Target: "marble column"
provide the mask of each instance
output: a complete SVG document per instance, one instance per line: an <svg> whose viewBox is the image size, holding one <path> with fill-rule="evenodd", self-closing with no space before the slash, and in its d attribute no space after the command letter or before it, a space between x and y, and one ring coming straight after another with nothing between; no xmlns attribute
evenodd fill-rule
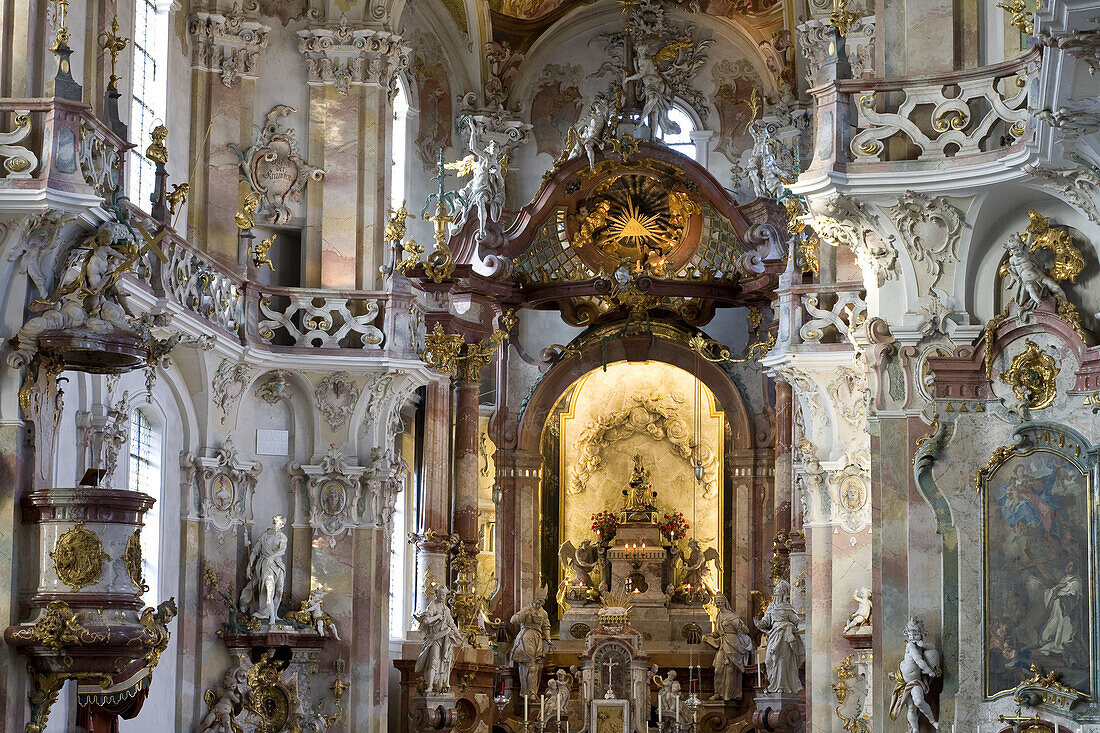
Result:
<svg viewBox="0 0 1100 733"><path fill-rule="evenodd" d="M451 394L449 380L442 379L428 383L425 390L423 442L423 470L418 531L422 537L431 532L437 539L420 541L418 552L416 587L414 605L418 610L423 607L422 595L426 573L430 571L436 579L446 578L446 545L440 540L449 533L450 501L450 472L446 470L450 455L451 409Z"/></svg>
<svg viewBox="0 0 1100 733"><path fill-rule="evenodd" d="M499 604L492 615L509 619L522 604L521 593L531 594L538 577L538 499L543 455L537 451L500 449L495 453L496 479L501 497L498 513L498 555L500 586ZM524 516L530 518L525 522L521 521Z"/></svg>
<svg viewBox="0 0 1100 733"><path fill-rule="evenodd" d="M791 531L801 529L802 520L801 511L793 507L794 488L793 483L791 448L792 432L792 390L790 384L784 381L775 381L775 411L776 421L775 444L775 498L777 530Z"/></svg>
<svg viewBox="0 0 1100 733"><path fill-rule="evenodd" d="M255 118L255 77L252 72L261 51L267 44L268 26L247 18L236 9L227 15L199 11L193 14L189 26L192 43L191 139L189 147L196 155L190 200L204 204L188 206L187 239L192 242L202 242L213 257L231 268L244 267L238 257L238 234L234 216L247 187L240 183L237 155L227 144L232 143L245 149L251 145ZM135 141L141 146L149 141Z"/></svg>
<svg viewBox="0 0 1100 733"><path fill-rule="evenodd" d="M407 65L407 52L401 37L380 29L350 24L346 19L337 25L313 27L299 31L298 49L307 63L310 93L308 157L327 171L321 190L310 192L303 245L306 263L313 263L304 275L308 286L347 289L376 289L380 284L379 268L385 261L385 244L380 237L384 227L389 195L392 117L390 106L401 70Z"/></svg>
<svg viewBox="0 0 1100 733"><path fill-rule="evenodd" d="M480 382L475 379L468 379L474 374L466 374L456 382L456 404L454 454L454 495L453 512L454 530L460 536L468 551L476 556L478 523L478 450L479 414L478 405Z"/></svg>

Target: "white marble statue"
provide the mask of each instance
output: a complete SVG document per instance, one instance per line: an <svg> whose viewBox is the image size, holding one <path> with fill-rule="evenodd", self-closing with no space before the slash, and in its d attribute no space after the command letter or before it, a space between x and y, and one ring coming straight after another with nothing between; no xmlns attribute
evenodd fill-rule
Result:
<svg viewBox="0 0 1100 733"><path fill-rule="evenodd" d="M324 590L320 587L315 587L310 593L307 600L303 602L300 610L295 613L295 618L301 623L306 624L315 629L316 633L321 636L330 636L338 641L340 640L335 624L331 615L323 610Z"/></svg>
<svg viewBox="0 0 1100 733"><path fill-rule="evenodd" d="M560 720L568 720L572 714L571 701L571 693L573 681L572 676L563 669L558 669L553 677L548 680L545 698L545 703L542 709L542 718L544 722L551 719Z"/></svg>
<svg viewBox="0 0 1100 733"><path fill-rule="evenodd" d="M677 672L674 670L670 670L661 681L661 688L658 692L660 706L662 710L662 714L678 720L680 717L682 703L680 699L682 689L681 684L677 679Z"/></svg>
<svg viewBox="0 0 1100 733"><path fill-rule="evenodd" d="M1010 285L1016 287L1015 300L1022 314L1029 312L1040 305L1043 298L1050 294L1064 300L1066 296L1064 291L1052 277L1048 275L1039 259L1030 250L1033 235L1029 233L1025 237L1017 233L1010 236L1004 245L1009 256L1003 270L1007 274Z"/></svg>
<svg viewBox="0 0 1100 733"><path fill-rule="evenodd" d="M422 676L428 693L446 693L450 691L450 678L455 659L455 652L463 637L446 603L449 590L444 586L438 585L428 590L428 603L424 610L413 615L423 634L422 646L414 670Z"/></svg>
<svg viewBox="0 0 1100 733"><path fill-rule="evenodd" d="M798 614L790 603L790 584L782 579L775 587L773 599L761 617L754 620L758 629L767 632L765 663L768 679L767 693L797 694L803 688L799 678L799 671L805 659L805 648L798 629L799 621Z"/></svg>
<svg viewBox="0 0 1100 733"><path fill-rule="evenodd" d="M618 111L606 95L599 94L588 108L580 127L572 126L568 132L567 141L568 158L572 159L583 155L587 156L590 168L595 168L597 151L602 151L607 144L607 138L614 134Z"/></svg>
<svg viewBox="0 0 1100 733"><path fill-rule="evenodd" d="M209 709L197 728L197 733L235 733L238 729L234 720L235 713L240 709L243 700L249 689L247 678L247 672L250 665L244 654L239 654L236 664L227 670L217 690L208 689L203 697Z"/></svg>
<svg viewBox="0 0 1100 733"><path fill-rule="evenodd" d="M673 105L673 88L660 68L658 58L665 45L660 40L650 38L637 41L634 47L634 73L623 77L623 85L633 81L641 81L644 104L640 119L654 131L658 128L669 134L679 134L680 127L669 119L669 112Z"/></svg>
<svg viewBox="0 0 1100 733"><path fill-rule="evenodd" d="M500 221L505 201L505 181L503 167L504 152L494 139L483 145L478 138L478 131L476 123L469 121L470 133L468 145L473 158L459 170L467 171L473 176L459 192L459 198L462 202L462 210L457 215L452 225L454 230L461 228L471 211L476 211L478 218L477 238L482 240L486 235L487 224Z"/></svg>
<svg viewBox="0 0 1100 733"><path fill-rule="evenodd" d="M577 546L567 539L559 548L559 558L568 575L566 585L576 588L583 588L595 594L595 582L592 576L593 572L599 564L598 547L590 540L586 539Z"/></svg>
<svg viewBox="0 0 1100 733"><path fill-rule="evenodd" d="M283 593L286 571L284 557L288 547L288 538L282 530L286 519L281 515L276 515L273 519L272 527L265 530L251 547L246 574L247 583L241 593L239 604L241 612L266 620L269 625L277 624L278 620L278 607Z"/></svg>
<svg viewBox="0 0 1100 733"><path fill-rule="evenodd" d="M783 150L778 141L772 138L769 124L761 119L756 119L749 126L749 131L753 139L753 145L749 158L748 175L756 195L760 197L778 199L786 192L785 182L797 177L798 173L785 158L789 157Z"/></svg>
<svg viewBox="0 0 1100 733"><path fill-rule="evenodd" d="M543 662L550 649L551 640L549 619L543 605L547 596L546 589L536 589L534 597L529 606L516 612L509 620L520 627L509 654L509 661L517 666L521 697L537 697Z"/></svg>
<svg viewBox="0 0 1100 733"><path fill-rule="evenodd" d="M890 677L896 682L891 696L890 717L893 721L905 709L909 733L917 733L919 729L919 717L922 713L935 730L939 728L927 700L930 679L941 675L939 655L933 644L925 641L926 631L922 621L914 616L905 629L904 634L906 641L905 651L897 673L890 673Z"/></svg>
<svg viewBox="0 0 1100 733"><path fill-rule="evenodd" d="M711 700L738 701L742 698L742 677L745 667L748 663L753 643L746 623L732 607L724 594L716 594L713 600L718 610L714 623L714 631L710 637L706 639L707 643L717 648L713 663L715 693Z"/></svg>
<svg viewBox="0 0 1100 733"><path fill-rule="evenodd" d="M862 628L871 626L872 603L871 598L871 589L867 587L862 587L854 593L853 598L857 603L857 608L850 615L842 633L847 634L857 631Z"/></svg>

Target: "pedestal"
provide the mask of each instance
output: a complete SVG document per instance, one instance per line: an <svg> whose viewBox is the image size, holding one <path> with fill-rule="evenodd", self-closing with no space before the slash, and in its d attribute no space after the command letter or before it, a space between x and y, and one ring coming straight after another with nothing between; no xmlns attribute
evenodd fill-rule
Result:
<svg viewBox="0 0 1100 733"><path fill-rule="evenodd" d="M805 721L804 712L804 704L800 696L781 693L757 693L755 700L756 708L752 716L753 724L758 730L779 733L799 733L803 731Z"/></svg>
<svg viewBox="0 0 1100 733"><path fill-rule="evenodd" d="M409 723L409 730L413 733L418 733L430 731L448 731L454 728L457 721L456 699L454 695L433 695L414 695L410 708Z"/></svg>

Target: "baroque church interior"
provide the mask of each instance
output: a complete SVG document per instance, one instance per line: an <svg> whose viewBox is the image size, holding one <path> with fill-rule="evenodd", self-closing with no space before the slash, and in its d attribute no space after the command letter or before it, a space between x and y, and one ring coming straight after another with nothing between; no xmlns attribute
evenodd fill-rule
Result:
<svg viewBox="0 0 1100 733"><path fill-rule="evenodd" d="M764 0L0 0L0 731L251 733L796 733L1021 733L1100 732L1100 418L1100 77L1100 2L1090 0Z"/></svg>

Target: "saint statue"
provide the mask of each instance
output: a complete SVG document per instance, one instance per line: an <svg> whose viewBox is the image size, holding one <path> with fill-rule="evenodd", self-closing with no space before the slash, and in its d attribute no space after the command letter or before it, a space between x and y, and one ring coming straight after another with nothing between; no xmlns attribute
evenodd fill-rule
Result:
<svg viewBox="0 0 1100 733"><path fill-rule="evenodd" d="M428 693L446 693L450 691L450 678L455 659L455 649L462 641L462 635L446 603L449 591L445 586L438 585L428 588L428 604L422 612L413 615L423 634L422 646L414 670L422 676Z"/></svg>
<svg viewBox="0 0 1100 733"><path fill-rule="evenodd" d="M790 602L790 584L782 579L775 587L773 599L761 617L753 620L758 629L767 632L765 663L768 679L767 693L797 694L803 689L799 677L799 671L805 659L805 648L798 629L799 617Z"/></svg>
<svg viewBox="0 0 1100 733"><path fill-rule="evenodd" d="M520 683L520 694L524 697L537 697L543 662L549 650L551 642L549 617L543 607L547 594L547 589L536 589L534 597L529 607L520 610L511 617L511 623L520 626L509 655L510 662L516 664Z"/></svg>
<svg viewBox="0 0 1100 733"><path fill-rule="evenodd" d="M713 661L715 693L711 700L738 701L742 698L742 676L749 659L752 642L746 623L732 607L724 594L716 594L713 601L719 610L714 622L714 632L706 641L717 650Z"/></svg>
<svg viewBox="0 0 1100 733"><path fill-rule="evenodd" d="M278 619L278 606L283 593L286 570L284 559L288 544L287 536L282 530L286 519L281 515L276 515L273 519L273 525L262 533L251 549L246 574L247 583L240 595L239 604L241 612L266 620L269 625L275 624Z"/></svg>
<svg viewBox="0 0 1100 733"><path fill-rule="evenodd" d="M940 676L939 655L933 644L925 641L926 631L923 623L915 615L906 627L904 634L906 641L905 652L897 673L890 673L890 677L896 682L891 696L890 717L893 721L905 709L909 733L917 733L919 729L919 717L922 713L933 727L938 730L938 724L926 699L929 691L929 679Z"/></svg>

